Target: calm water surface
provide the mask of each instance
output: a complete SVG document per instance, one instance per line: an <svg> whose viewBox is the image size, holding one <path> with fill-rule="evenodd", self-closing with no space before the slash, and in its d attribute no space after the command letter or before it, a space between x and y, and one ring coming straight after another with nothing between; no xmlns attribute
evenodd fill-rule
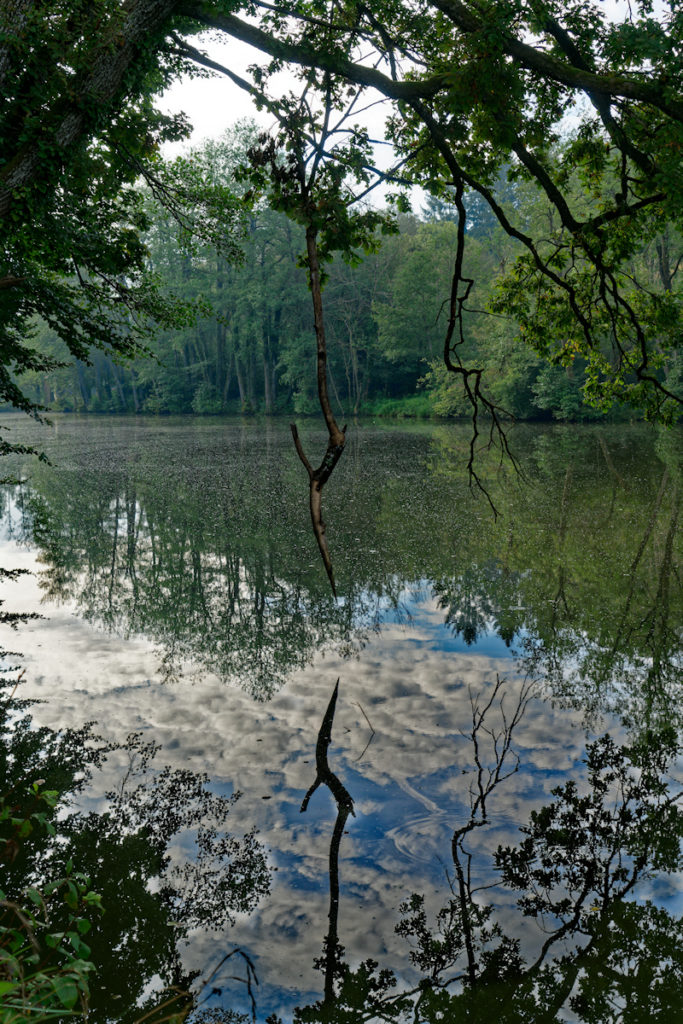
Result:
<svg viewBox="0 0 683 1024"><path fill-rule="evenodd" d="M468 432L459 426L356 427L323 501L340 598L333 599L310 532L306 485L286 424L57 418L52 429L4 416L15 440L41 446L51 465L23 455L6 459L3 516L2 566L29 571L3 584L4 612L36 614L5 634L6 665L25 669L20 694L43 702L6 715L4 769L17 772L19 715L31 713L45 772L54 770L73 807L51 849L29 849L17 859L15 884L45 879L67 849L91 876L108 911L94 929L93 1021L141 1019L172 990L196 994L192 1020L307 1020L636 1021L640 1012L673 1021L681 1011L683 890L678 853L682 829L676 800L681 720L681 572L680 551L681 435L631 427L518 428L511 437L526 479L482 456L481 471L498 513L469 491L463 470ZM304 429L306 448L325 441L311 426Z"/></svg>

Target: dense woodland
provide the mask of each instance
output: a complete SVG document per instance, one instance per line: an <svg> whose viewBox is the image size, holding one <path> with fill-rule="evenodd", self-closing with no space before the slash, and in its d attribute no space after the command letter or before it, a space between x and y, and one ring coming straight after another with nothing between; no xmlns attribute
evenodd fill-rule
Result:
<svg viewBox="0 0 683 1024"><path fill-rule="evenodd" d="M149 342L149 355L129 362L94 348L89 362L71 359L65 344L44 324L38 326L37 347L46 356L65 363L60 369L25 374L21 383L31 400L52 410L83 412L181 414L316 412L318 407L311 302L301 256L305 248L303 227L264 204L251 209L232 230L242 254L179 238L177 220L145 195L150 225L145 237L149 264L165 291L194 306L197 315L184 324L156 330ZM376 251L358 252L356 259L332 261L324 292L330 388L335 412L339 415L460 416L470 413L460 382L444 368L442 351L457 234L457 209L448 202L430 197L418 213L399 214L393 235L378 235ZM519 254L519 244L506 235L486 205L472 195L468 203L466 275L475 281L465 309L466 347L461 356L470 365L484 366L484 380L494 400L518 419L594 419L604 415L584 401L585 363L580 357L552 364L524 344L518 323L508 314L498 312L500 276ZM199 166L238 191L234 176L255 128L241 124L221 142L211 141L176 164L177 175ZM681 236L672 228L644 247L632 268L634 277L655 289L674 290L680 262ZM542 232L544 220L552 230L553 211L534 186L500 172L498 198L532 232ZM682 373L676 363L666 379L673 387Z"/></svg>
<svg viewBox="0 0 683 1024"><path fill-rule="evenodd" d="M453 414L486 412L495 422L501 406L519 417L578 417L603 414L614 406L668 424L680 416L682 137L681 15L678 4L629 3L612 16L596 4L441 0L417 4L297 3L241 7L221 0L110 0L66 6L15 0L0 6L0 138L0 208L5 233L0 273L0 399L31 413L37 404L64 410L165 412L313 411L317 344L318 397L334 449L344 447L335 416L395 409ZM154 99L181 77L215 74L247 92L272 119L270 133L216 142L168 166L162 145L188 137L187 118L157 110ZM203 50L206 32L253 46L258 60L241 76ZM360 114L380 101L388 104L380 140L372 140ZM389 212L362 202L379 185L389 182ZM375 141L386 144L395 162L390 172L376 167ZM430 195L422 212L409 214L406 195ZM271 78L287 67L292 91ZM329 273L322 311L321 272Z"/></svg>

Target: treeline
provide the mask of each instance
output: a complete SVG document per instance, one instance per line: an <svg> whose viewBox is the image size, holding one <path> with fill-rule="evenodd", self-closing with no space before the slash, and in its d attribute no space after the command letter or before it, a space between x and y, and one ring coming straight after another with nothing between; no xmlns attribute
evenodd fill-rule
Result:
<svg viewBox="0 0 683 1024"><path fill-rule="evenodd" d="M30 399L53 410L117 413L193 414L312 412L317 410L315 351L311 303L299 257L305 248L303 230L280 213L265 208L245 214L242 263L234 264L213 249L179 246L176 222L156 208L147 241L151 265L173 295L199 304L200 314L194 323L157 332L147 356L127 365L95 349L91 364L66 360L66 346L47 328L39 325L36 344L42 352L66 364L48 373L24 375L23 386ZM359 414L467 416L460 380L447 372L441 361L457 229L453 207L432 198L420 215L399 216L397 234L383 238L375 253L360 254L356 265L333 261L324 293L330 390L334 406L341 417ZM520 251L477 196L468 197L468 274L474 281L465 309L465 337L459 353L465 365L483 367L486 395L520 419L589 419L603 415L583 402L584 362L578 357L566 365L553 365L527 347L513 318L495 310L496 281ZM671 232L643 251L633 272L645 286L674 289L681 241ZM499 179L498 199L535 229L553 213L532 184ZM237 148L233 140L207 144L197 159L229 176ZM683 377L680 366L674 365L673 376Z"/></svg>

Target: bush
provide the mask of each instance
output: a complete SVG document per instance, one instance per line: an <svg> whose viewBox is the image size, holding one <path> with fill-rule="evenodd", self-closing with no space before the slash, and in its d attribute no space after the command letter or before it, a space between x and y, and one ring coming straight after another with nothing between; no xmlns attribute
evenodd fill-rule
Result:
<svg viewBox="0 0 683 1024"><path fill-rule="evenodd" d="M392 418L429 418L434 415L434 409L428 396L424 394L419 394L398 398L378 398L365 400L361 408L361 414L372 416Z"/></svg>
<svg viewBox="0 0 683 1024"><path fill-rule="evenodd" d="M88 975L94 968L84 936L90 931L92 911L101 910L100 897L90 890L88 877L73 870L72 863L67 862L65 875L40 888L27 887L21 895L12 899L0 890L0 1024L13 1024L26 1021L36 1024L66 1013L86 1012L89 998ZM56 791L42 789L42 780L36 780L21 794L13 793L11 804L4 795L0 801L0 858L9 860L28 836L34 833L56 834L51 820L60 796Z"/></svg>
<svg viewBox="0 0 683 1024"><path fill-rule="evenodd" d="M593 420L603 418L603 413L583 403L583 394L584 374L574 372L572 367L567 368L545 364L541 369L536 380L532 385L536 405L539 409L551 411L554 419L572 421L589 419Z"/></svg>
<svg viewBox="0 0 683 1024"><path fill-rule="evenodd" d="M193 412L200 415L218 415L223 411L221 397L215 385L205 381L204 380L195 391L191 404Z"/></svg>

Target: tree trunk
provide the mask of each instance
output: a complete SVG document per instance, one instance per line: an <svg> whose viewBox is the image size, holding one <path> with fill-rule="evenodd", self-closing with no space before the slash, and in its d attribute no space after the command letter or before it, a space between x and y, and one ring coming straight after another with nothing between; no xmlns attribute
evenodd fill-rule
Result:
<svg viewBox="0 0 683 1024"><path fill-rule="evenodd" d="M123 377L123 370L115 364L112 364L112 370L113 374L120 400L121 404L121 411L126 411L127 402L123 386L122 375Z"/></svg>
<svg viewBox="0 0 683 1024"><path fill-rule="evenodd" d="M78 386L85 411L88 410L89 397L86 378L83 365L78 359L76 362L76 369Z"/></svg>
<svg viewBox="0 0 683 1024"><path fill-rule="evenodd" d="M267 415L271 415L273 410L271 388L271 368L266 353L264 344L263 366L264 384L264 400L265 412Z"/></svg>
<svg viewBox="0 0 683 1024"><path fill-rule="evenodd" d="M327 427L331 446L344 448L345 436L336 423L330 406L327 381L327 356L323 312L321 279L317 245L317 230L309 225L306 231L306 238L310 286L312 296L317 347L317 382L320 405Z"/></svg>
<svg viewBox="0 0 683 1024"><path fill-rule="evenodd" d="M136 414L140 412L140 404L136 384L135 374L135 370L131 367L130 371L131 387L134 405L134 410Z"/></svg>
<svg viewBox="0 0 683 1024"><path fill-rule="evenodd" d="M239 391L240 401L242 409L246 408L247 402L247 394L245 388L244 377L241 366L241 362L239 356L235 355L235 364L236 374Z"/></svg>
<svg viewBox="0 0 683 1024"><path fill-rule="evenodd" d="M227 362L227 368L222 385L222 402L224 406L227 403L228 399L229 390L231 382L231 375L234 358L232 352L229 359Z"/></svg>

